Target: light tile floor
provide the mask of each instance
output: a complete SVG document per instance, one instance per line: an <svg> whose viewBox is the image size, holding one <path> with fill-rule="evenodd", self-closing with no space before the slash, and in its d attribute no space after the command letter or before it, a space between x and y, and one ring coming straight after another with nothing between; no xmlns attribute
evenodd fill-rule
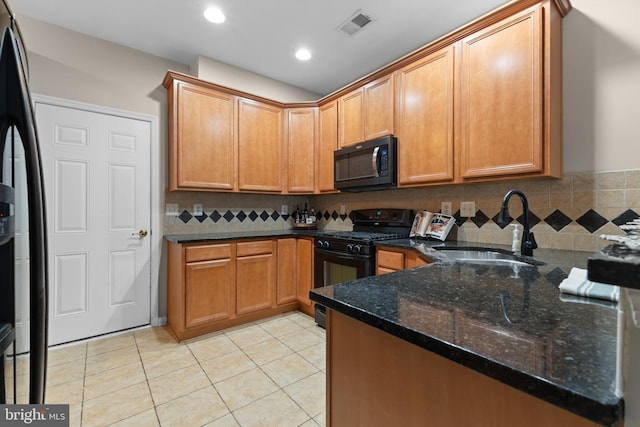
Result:
<svg viewBox="0 0 640 427"><path fill-rule="evenodd" d="M71 426L208 426L270 426L325 426L325 331L317 326L312 318L299 312L293 312L178 343L167 327L148 328L50 350L46 403L70 403Z"/></svg>

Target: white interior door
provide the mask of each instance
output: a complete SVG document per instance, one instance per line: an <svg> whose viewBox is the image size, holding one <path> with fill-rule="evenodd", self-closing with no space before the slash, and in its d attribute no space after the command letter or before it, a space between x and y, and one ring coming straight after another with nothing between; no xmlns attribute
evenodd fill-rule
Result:
<svg viewBox="0 0 640 427"><path fill-rule="evenodd" d="M150 226L150 123L141 120L36 102L36 116L43 161L49 242L49 345L58 344L143 325L150 323L150 302L151 276L150 259L151 240L146 234Z"/></svg>

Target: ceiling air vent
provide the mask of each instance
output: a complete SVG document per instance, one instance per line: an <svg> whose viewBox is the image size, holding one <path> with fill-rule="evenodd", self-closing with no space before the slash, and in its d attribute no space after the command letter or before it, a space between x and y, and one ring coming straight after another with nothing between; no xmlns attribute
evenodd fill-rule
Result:
<svg viewBox="0 0 640 427"><path fill-rule="evenodd" d="M372 22L371 17L363 13L359 10L340 26L339 29L350 36L353 36L361 30L367 25Z"/></svg>

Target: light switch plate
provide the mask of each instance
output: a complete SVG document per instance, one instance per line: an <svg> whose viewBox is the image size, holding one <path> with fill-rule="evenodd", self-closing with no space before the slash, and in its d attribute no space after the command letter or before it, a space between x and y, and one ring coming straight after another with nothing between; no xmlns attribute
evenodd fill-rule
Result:
<svg viewBox="0 0 640 427"><path fill-rule="evenodd" d="M340 215L346 215L346 206L344 205L340 205Z"/></svg>
<svg viewBox="0 0 640 427"><path fill-rule="evenodd" d="M203 214L203 208L202 204L194 204L193 207L193 216L202 216Z"/></svg>
<svg viewBox="0 0 640 427"><path fill-rule="evenodd" d="M447 215L452 215L452 203L450 202L441 202L441 213Z"/></svg>
<svg viewBox="0 0 640 427"><path fill-rule="evenodd" d="M172 204L168 203L170 204L166 204L165 211L166 215L169 216L178 216L179 214L179 209L178 204Z"/></svg>
<svg viewBox="0 0 640 427"><path fill-rule="evenodd" d="M469 201L465 202L461 202L460 207L460 216L463 217L475 217L476 208L475 207L475 202L473 201Z"/></svg>
<svg viewBox="0 0 640 427"><path fill-rule="evenodd" d="M281 205L281 210L280 214L283 215L288 215L288 205Z"/></svg>

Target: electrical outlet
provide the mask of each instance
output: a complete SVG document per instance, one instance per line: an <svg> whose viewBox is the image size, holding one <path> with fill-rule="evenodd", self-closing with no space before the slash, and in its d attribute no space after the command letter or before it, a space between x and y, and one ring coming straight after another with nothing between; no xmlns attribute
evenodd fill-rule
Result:
<svg viewBox="0 0 640 427"><path fill-rule="evenodd" d="M178 216L179 214L179 208L178 204L166 204L165 211L166 215L169 216Z"/></svg>
<svg viewBox="0 0 640 427"><path fill-rule="evenodd" d="M476 210L474 201L470 201L466 202L461 202L460 207L460 216L463 217L475 217Z"/></svg>
<svg viewBox="0 0 640 427"><path fill-rule="evenodd" d="M281 205L281 215L288 215L288 205Z"/></svg>
<svg viewBox="0 0 640 427"><path fill-rule="evenodd" d="M346 215L346 206L344 205L340 205L340 215Z"/></svg>
<svg viewBox="0 0 640 427"><path fill-rule="evenodd" d="M203 214L203 208L202 204L194 204L193 207L193 216L202 216Z"/></svg>
<svg viewBox="0 0 640 427"><path fill-rule="evenodd" d="M450 202L441 202L441 213L447 215L452 215L452 203Z"/></svg>

